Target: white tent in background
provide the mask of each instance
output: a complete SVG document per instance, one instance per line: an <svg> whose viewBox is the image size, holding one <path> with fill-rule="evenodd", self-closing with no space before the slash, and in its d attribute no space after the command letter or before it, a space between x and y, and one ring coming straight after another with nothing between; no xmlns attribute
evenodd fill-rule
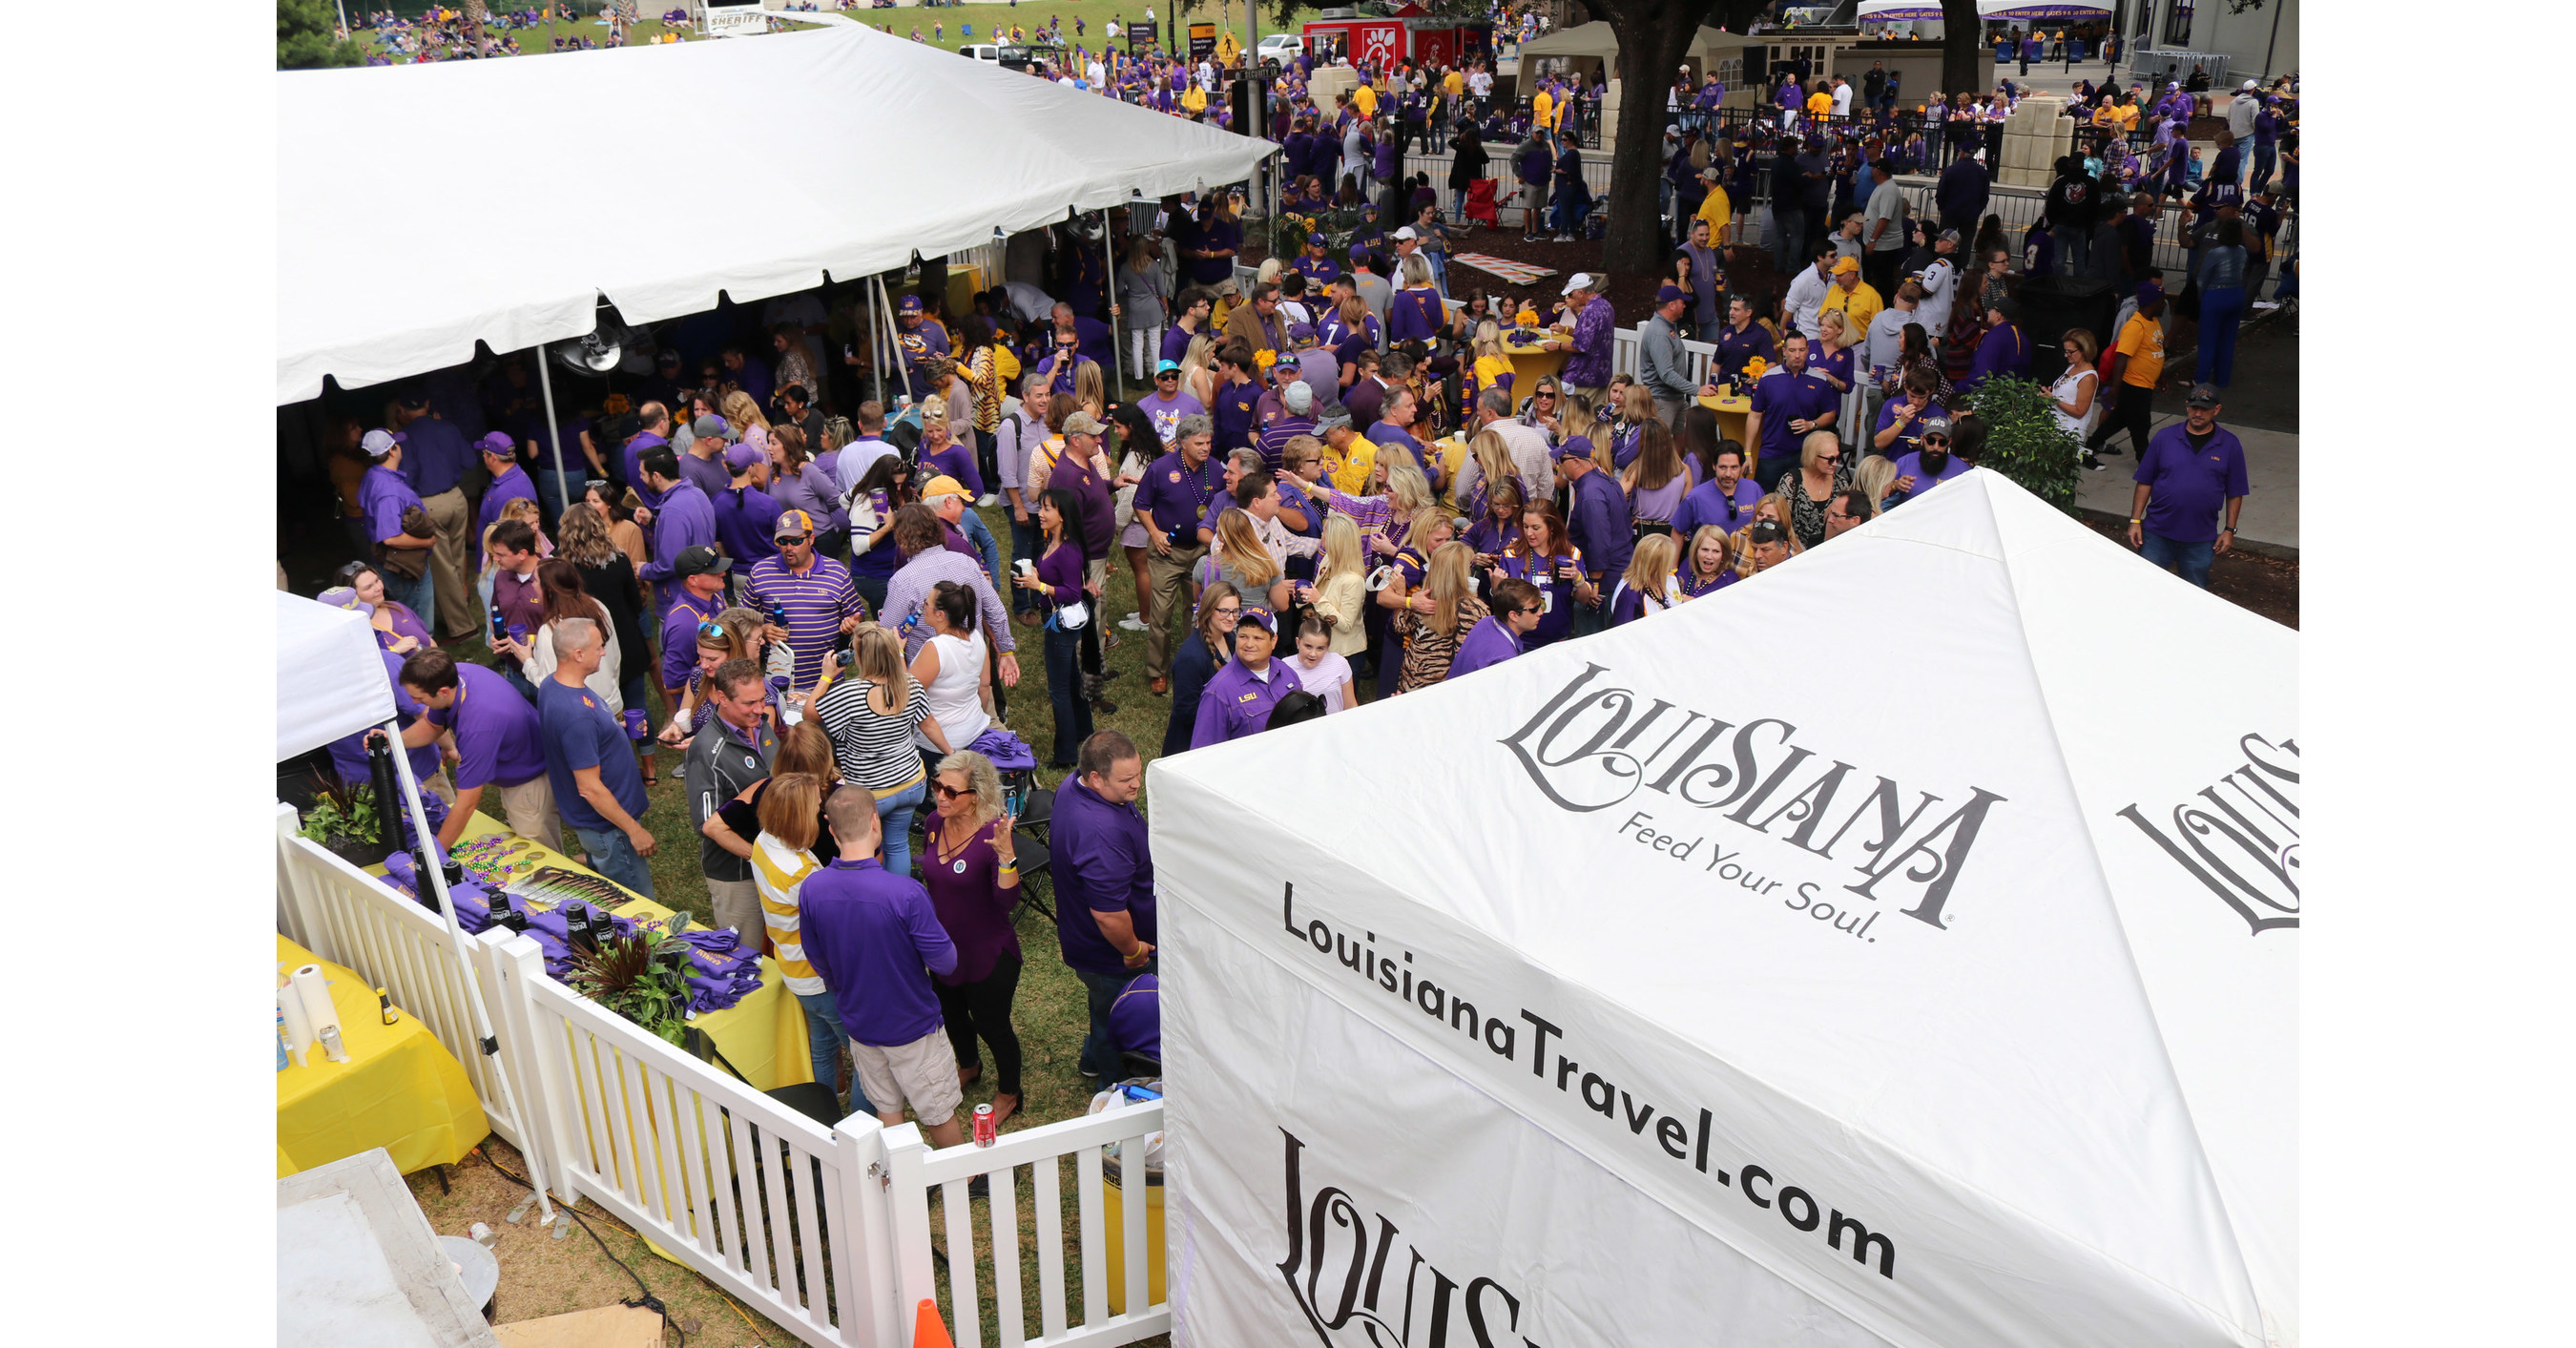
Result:
<svg viewBox="0 0 2576 1348"><path fill-rule="evenodd" d="M721 291L740 303L852 278L989 242L996 228L1016 232L1129 201L1235 182L1277 149L1274 145L1070 89L853 24L759 40L647 46L560 57L278 74L278 402L315 397L326 373L354 388L464 362L478 338L505 352L592 332L596 300L604 294L631 324L713 309ZM713 198L685 199L635 180L629 160L590 151L603 127L626 139L662 125L722 126L685 117L691 98L742 111L746 125L803 130L771 138L794 152L756 188L709 185ZM972 172L935 174L926 146L972 146Z"/></svg>
<svg viewBox="0 0 2576 1348"><path fill-rule="evenodd" d="M280 591L276 593L276 761L282 762L365 729L394 720L397 709L374 634L365 616Z"/></svg>
<svg viewBox="0 0 2576 1348"><path fill-rule="evenodd" d="M1860 22L1939 22L1945 18L1939 0L1860 0L1856 8L1856 20Z"/></svg>
<svg viewBox="0 0 2576 1348"><path fill-rule="evenodd" d="M2293 1345L2298 1342L2297 635L2166 575L1982 470L1721 596L1407 697L1153 764L1148 784L1160 895L1178 1342L1284 1343L1302 1322L1324 1343L1420 1342L1443 1320L1451 1342L1634 1345Z"/></svg>
<svg viewBox="0 0 2576 1348"><path fill-rule="evenodd" d="M2001 21L2037 23L2104 21L2111 17L2114 7L2106 0L2096 4L2086 0L1979 0L1977 7L1980 20L1986 22Z"/></svg>

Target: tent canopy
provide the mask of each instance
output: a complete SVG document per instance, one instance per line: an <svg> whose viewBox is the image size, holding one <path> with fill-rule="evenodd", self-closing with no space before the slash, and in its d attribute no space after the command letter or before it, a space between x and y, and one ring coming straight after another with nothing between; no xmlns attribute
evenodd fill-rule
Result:
<svg viewBox="0 0 2576 1348"><path fill-rule="evenodd" d="M282 762L396 717L396 708L376 638L364 615L279 591L277 595L275 652L277 662L276 761Z"/></svg>
<svg viewBox="0 0 2576 1348"><path fill-rule="evenodd" d="M856 277L989 242L996 228L1016 232L1125 202L1240 180L1277 147L849 24L756 40L654 45L533 60L461 61L412 66L279 73L278 402L315 397L326 373L355 388L468 361L478 338L500 351L587 334L602 295L632 324L713 309L721 291L740 303ZM703 183L697 195L590 165L585 146L595 129L660 126L673 98L714 99L767 127L803 127L784 171L751 183ZM939 174L924 148L972 146L974 172Z"/></svg>
<svg viewBox="0 0 2576 1348"><path fill-rule="evenodd" d="M2094 3L2089 0L1979 0L1977 8L1981 21L2017 21L2040 22L2060 21L2089 22L2109 19L2113 11L2110 2Z"/></svg>
<svg viewBox="0 0 2576 1348"><path fill-rule="evenodd" d="M1598 60L1613 74L1617 75L1618 38L1610 22L1596 21L1558 30L1519 46L1518 57L1525 62L1533 58L1564 57ZM1702 25L1685 52L1685 58L1701 61L1703 69L1713 69L1717 62L1737 54L1753 39Z"/></svg>
<svg viewBox="0 0 2576 1348"><path fill-rule="evenodd" d="M1342 1202L1390 1224L1453 1284L1487 1275L1525 1300L1509 1342L2292 1345L2298 1342L2297 634L2165 575L1991 472L1975 471L1782 567L1665 615L1545 649L1421 693L1153 763L1148 786L1166 962L1166 1065L1185 1251L1173 1258L1194 1341L1248 1342L1308 1286L1281 1287L1282 1254L1343 1266ZM1316 1194L1311 1232L1276 1220L1283 1144L1292 1194ZM1312 1300L1331 1314L1338 1274Z"/></svg>

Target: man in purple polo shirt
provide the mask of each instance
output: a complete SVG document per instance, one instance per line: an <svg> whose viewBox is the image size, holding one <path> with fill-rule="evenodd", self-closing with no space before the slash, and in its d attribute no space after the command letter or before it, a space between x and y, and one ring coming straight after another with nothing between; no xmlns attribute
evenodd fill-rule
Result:
<svg viewBox="0 0 2576 1348"><path fill-rule="evenodd" d="M501 674L525 696L533 698L535 691L522 674L522 664L531 655L533 635L544 623L547 615L536 573L541 560L536 550L538 537L534 527L522 520L507 520L495 526L489 543L493 565L492 604L500 612L505 634L483 633L484 642L499 655Z"/></svg>
<svg viewBox="0 0 2576 1348"><path fill-rule="evenodd" d="M1258 437L1256 447L1265 469L1276 473L1282 461L1286 444L1299 435L1315 435L1316 422L1312 414L1316 390L1301 378L1286 383L1279 393L1280 412L1276 419L1266 423ZM1281 362L1280 369L1295 368L1286 362Z"/></svg>
<svg viewBox="0 0 2576 1348"><path fill-rule="evenodd" d="M907 1103L936 1147L955 1147L964 1140L955 1116L962 1099L954 1048L948 1038L931 977L955 972L959 956L921 883L890 873L874 855L883 833L873 799L866 789L843 785L828 797L824 810L840 856L802 881L797 902L801 950L832 995L848 1037L860 1092L887 1126L900 1125Z"/></svg>
<svg viewBox="0 0 2576 1348"><path fill-rule="evenodd" d="M667 407L659 401L648 401L639 408L637 415L641 430L627 442L622 451L623 482L637 491L646 506L658 505L658 494L646 490L639 462L649 450L669 445L671 418Z"/></svg>
<svg viewBox="0 0 2576 1348"><path fill-rule="evenodd" d="M1219 669L1202 692L1189 745L1193 749L1256 735L1268 727L1271 712L1283 696L1303 688L1290 663L1272 658L1277 644L1277 619L1269 609L1247 600L1235 627L1235 658Z"/></svg>
<svg viewBox="0 0 2576 1348"><path fill-rule="evenodd" d="M1672 536L1685 550L1700 525L1712 525L1729 534L1742 527L1763 494L1757 484L1743 477L1746 457L1742 446L1731 440L1721 440L1711 455L1711 479L1691 489L1676 508L1671 519Z"/></svg>
<svg viewBox="0 0 2576 1348"><path fill-rule="evenodd" d="M561 620L553 631L559 666L539 688L537 702L547 773L557 808L580 840L594 871L646 898L655 896L648 860L658 848L655 838L639 821L648 804L636 756L620 722L583 683L604 661L606 635L594 619L574 617Z"/></svg>
<svg viewBox="0 0 2576 1348"><path fill-rule="evenodd" d="M1712 383L1718 380L1739 385L1745 382L1747 363L1759 356L1767 366L1776 364L1778 359L1770 332L1754 321L1752 306L1743 295L1735 295L1728 298L1726 322L1720 328L1714 341L1718 349L1714 357Z"/></svg>
<svg viewBox="0 0 2576 1348"><path fill-rule="evenodd" d="M1627 569L1634 552L1634 532L1629 506L1615 476L1596 466L1582 437L1573 437L1555 449L1556 482L1568 490L1567 532L1571 543L1579 550L1596 599L1589 604L1579 602L1573 619L1578 635L1599 630L1606 613L1600 602Z"/></svg>
<svg viewBox="0 0 2576 1348"><path fill-rule="evenodd" d="M731 485L731 474L725 455L730 443L732 429L723 417L711 414L697 418L692 424L692 441L679 458L681 476L696 484L711 502Z"/></svg>
<svg viewBox="0 0 2576 1348"><path fill-rule="evenodd" d="M1882 508L1892 508L1922 495L1940 483L1965 474L1971 466L1950 454L1951 424L1945 417L1934 416L1923 421L1916 449L1897 457L1895 463L1896 476Z"/></svg>
<svg viewBox="0 0 2576 1348"><path fill-rule="evenodd" d="M1145 768L1134 742L1118 730L1099 730L1081 744L1074 776L1064 781L1055 792L1049 835L1049 872L1055 888L1059 940L1063 961L1086 987L1090 1026L1079 1053L1078 1068L1085 1077L1115 1077L1119 1068L1118 1050L1108 1028L1108 1011L1129 980L1139 973L1159 971L1153 954L1157 923L1148 828L1134 804L1141 790Z"/></svg>
<svg viewBox="0 0 2576 1348"><path fill-rule="evenodd" d="M402 435L405 447L400 470L420 497L433 526L438 544L431 554L431 573L440 602L439 621L421 609L423 621L452 641L468 635L480 624L472 617L466 573L470 510L461 484L475 456L465 434L452 423L430 412L426 392L412 387L398 395L390 429Z"/></svg>
<svg viewBox="0 0 2576 1348"><path fill-rule="evenodd" d="M816 523L808 512L788 509L777 518L773 540L778 553L751 566L745 589L746 602L771 618L764 630L768 641L785 642L795 658L791 691L801 694L819 683L826 654L836 645L838 636L854 631L867 613L847 567L836 559L816 554Z"/></svg>
<svg viewBox="0 0 2576 1348"><path fill-rule="evenodd" d="M662 662L661 679L670 704L675 710L698 660L697 634L701 623L711 623L725 606L731 561L703 544L684 550L673 564L674 584L669 587L671 605L661 622Z"/></svg>
<svg viewBox="0 0 2576 1348"><path fill-rule="evenodd" d="M1146 534L1148 587L1142 617L1146 625L1145 671L1152 691L1159 695L1167 689L1171 650L1170 621L1183 596L1189 576L1204 553L1196 532L1199 519L1220 491L1225 470L1211 460L1214 426L1209 417L1193 414L1176 423L1172 450L1150 463L1139 480L1132 503L1135 518Z"/></svg>
<svg viewBox="0 0 2576 1348"><path fill-rule="evenodd" d="M2186 421L2165 428L2152 439L2134 477L2136 485L2127 537L2147 560L2206 590L2214 555L2232 547L2242 503L2249 490L2245 457L2239 438L2216 425L2221 402L2211 385L2195 384L2186 396Z"/></svg>
<svg viewBox="0 0 2576 1348"><path fill-rule="evenodd" d="M1746 436L1758 446L1760 462L1755 481L1777 481L1777 474L1796 469L1804 436L1817 429L1832 429L1838 418L1841 398L1829 383L1806 369L1808 342L1802 334L1791 333L1783 342L1783 364L1766 373L1754 386Z"/></svg>
<svg viewBox="0 0 2576 1348"><path fill-rule="evenodd" d="M771 540L780 511L779 503L764 490L769 464L758 448L737 444L724 450L729 476L727 488L711 498L718 541L728 556L746 567L776 554Z"/></svg>
<svg viewBox="0 0 2576 1348"><path fill-rule="evenodd" d="M549 780L539 716L533 706L498 673L478 664L460 663L443 650L432 646L412 653L404 662L399 677L404 690L427 710L425 716L404 734L407 746L435 742L442 732L452 732L458 757L454 805L438 832L441 847L453 847L480 804L486 784L493 786L509 828L558 852L563 848Z"/></svg>
<svg viewBox="0 0 2576 1348"><path fill-rule="evenodd" d="M660 497L660 504L636 511L637 522L652 529L653 557L638 572L639 578L655 587L654 617L657 625L670 610L677 576L673 566L684 552L694 547L712 548L717 540L712 502L702 489L682 478L677 456L666 446L650 450L639 463L648 489Z"/></svg>
<svg viewBox="0 0 2576 1348"><path fill-rule="evenodd" d="M1545 611L1539 590L1532 583L1516 578L1503 578L1493 586L1493 613L1479 621L1461 643L1443 680L1448 682L1523 653L1522 639L1536 628Z"/></svg>
<svg viewBox="0 0 2576 1348"><path fill-rule="evenodd" d="M406 604L435 631L436 590L428 560L437 540L421 499L400 471L405 448L389 432L374 429L362 436L361 451L372 461L359 484L358 503L366 518L369 537L375 541L379 574L386 583L388 597ZM390 566L397 553L406 563L416 561L422 566L416 578L399 575Z"/></svg>
<svg viewBox="0 0 2576 1348"><path fill-rule="evenodd" d="M524 468L517 461L517 446L505 432L493 431L476 443L491 481L483 493L475 526L468 540L469 567L479 574L481 567L481 541L484 533L500 520L502 508L515 499L535 500L535 489Z"/></svg>

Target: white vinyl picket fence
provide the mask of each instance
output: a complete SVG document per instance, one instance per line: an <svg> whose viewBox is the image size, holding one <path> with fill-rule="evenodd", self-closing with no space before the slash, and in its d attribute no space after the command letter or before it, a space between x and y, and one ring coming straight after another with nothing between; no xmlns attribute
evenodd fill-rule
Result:
<svg viewBox="0 0 2576 1348"><path fill-rule="evenodd" d="M992 1148L929 1149L915 1124L888 1129L864 1113L826 1127L550 979L535 941L497 928L469 940L469 965L461 964L440 918L294 832L294 812L279 806L279 929L319 955L386 989L463 1063L497 1134L540 1160L559 1202L590 1200L755 1310L817 1348L909 1348L918 1301L938 1298L959 1344L1018 1346L1110 1348L1168 1330L1168 1306L1148 1303L1147 1205L1141 1193L1116 1233L1105 1233L1104 1144L1136 1157L1163 1120L1159 1102L1007 1134ZM994 1262L991 1305L978 1289L971 1181L985 1174L996 1197L984 1216ZM964 1251L941 1298L928 1207L933 1186L942 1191L946 1249ZM471 1034L466 980L477 980L491 1014L498 1053L486 1054ZM1027 1335L1021 1251L1036 1256L1039 1336ZM1108 1238L1121 1242L1125 1311L1108 1314ZM524 1112L524 1128L507 1128L496 1081L505 1070ZM1068 1236L1059 1195L1070 1157L1079 1230ZM1024 1167L1034 1204L1025 1224L1016 1197ZM1082 1318L1067 1325L1077 1283Z"/></svg>

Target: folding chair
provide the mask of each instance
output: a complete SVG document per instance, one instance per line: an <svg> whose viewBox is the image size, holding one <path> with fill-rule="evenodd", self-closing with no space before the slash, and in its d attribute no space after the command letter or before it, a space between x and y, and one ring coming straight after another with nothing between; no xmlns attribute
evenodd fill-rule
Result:
<svg viewBox="0 0 2576 1348"><path fill-rule="evenodd" d="M1052 923L1057 919L1052 907L1037 900L1026 881L1050 871L1050 825L1054 790L1033 783L1029 789L1014 832L1015 855L1019 858L1023 902L1043 915Z"/></svg>

